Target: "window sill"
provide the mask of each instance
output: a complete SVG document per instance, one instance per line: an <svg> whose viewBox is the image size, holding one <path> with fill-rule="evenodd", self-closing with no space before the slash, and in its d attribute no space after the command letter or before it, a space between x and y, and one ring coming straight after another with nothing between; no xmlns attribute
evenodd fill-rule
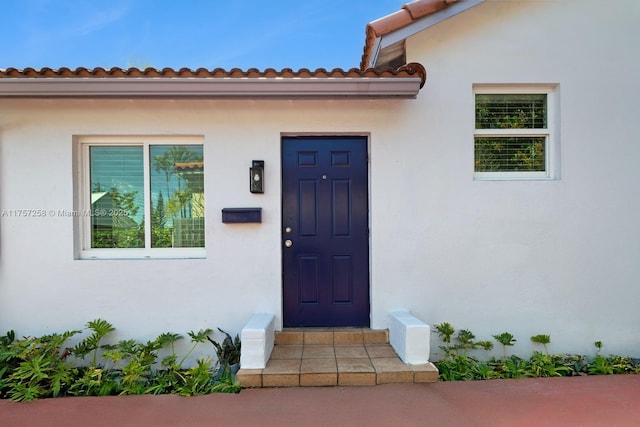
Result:
<svg viewBox="0 0 640 427"><path fill-rule="evenodd" d="M206 252L204 248L169 248L167 249L94 249L81 251L79 255L78 259L83 260L143 260L166 259L206 259Z"/></svg>
<svg viewBox="0 0 640 427"><path fill-rule="evenodd" d="M520 172L516 173L506 172L482 172L478 173L474 173L473 181L552 181L556 179L545 172Z"/></svg>

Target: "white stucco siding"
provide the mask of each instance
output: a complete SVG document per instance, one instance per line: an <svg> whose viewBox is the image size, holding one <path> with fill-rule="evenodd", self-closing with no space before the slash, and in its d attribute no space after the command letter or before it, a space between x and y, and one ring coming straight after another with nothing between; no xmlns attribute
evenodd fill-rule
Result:
<svg viewBox="0 0 640 427"><path fill-rule="evenodd" d="M551 351L592 354L594 340L603 340L606 352L640 355L640 316L636 307L640 297L640 188L637 170L640 160L637 132L640 62L633 43L640 39L640 7L636 1L615 1L605 6L600 1L488 1L407 40L408 60L422 62L430 75L410 117L416 128L398 131L395 145L373 145L372 159L377 159L383 148L396 154L395 162L381 166L374 161L373 234L374 289L385 289L374 294L374 326L382 326L382 312L405 307L431 325L445 321L474 332L480 340L508 330L519 339L515 351L526 355L533 348L528 337L542 332L552 336ZM513 182L473 181L473 85L481 83L557 84L560 139L559 174L557 180ZM388 188L403 188L403 192L381 191L382 175ZM395 207L396 211L380 209L387 205ZM407 304L406 291L413 295ZM392 252L376 249L393 247Z"/></svg>
<svg viewBox="0 0 640 427"><path fill-rule="evenodd" d="M1 161L2 187L1 204L3 209L43 209L48 215L43 218L2 217L0 266L0 325L6 329L13 328L20 334L30 335L81 327L86 321L99 317L109 320L125 338L150 339L165 331L184 333L190 330L219 326L237 333L254 309L272 310L279 302L279 289L274 267L265 265L270 257L261 256L271 223L277 222L277 213L267 204L263 227L252 225L229 229L220 222L220 209L227 206L264 205L246 198L248 168L252 158L263 158L274 165L277 161L277 139L257 138L252 149L237 143L238 139L219 125L228 113L214 114L202 106L171 103L64 101L17 102L2 105ZM73 136L96 135L153 135L172 134L204 136L207 216L206 222L207 260L110 260L86 261L74 259L73 219L49 214L64 209L73 210L74 190ZM245 268L234 268L234 260L250 260L260 273L260 282ZM245 309L238 309L235 299L246 301ZM266 171L277 183L277 171ZM276 155L264 155L271 150ZM210 129L220 127L214 134Z"/></svg>
<svg viewBox="0 0 640 427"><path fill-rule="evenodd" d="M149 339L168 331L181 333L217 325L236 334L255 312L275 313L277 330L282 326L280 146L282 134L352 134L369 135L371 300L371 327L387 328L388 312L405 308L430 325L445 321L474 332L482 340L507 330L519 339L514 353L529 354L531 334L551 334L553 352L591 353L594 340L603 340L606 352L640 356L638 301L640 297L640 187L637 171L640 160L637 133L640 63L633 43L640 39L640 6L633 0L607 3L588 0L527 1L488 1L406 40L409 60L424 63L430 77L416 100L337 101L0 100L0 209L74 209L74 137L85 135L195 135L203 137L205 162L206 258L187 260L76 260L74 220L67 217L0 217L0 333L13 328L20 335L34 335L78 327L99 316L116 325L121 338ZM473 181L474 84L490 83L557 84L559 158L556 179L545 181ZM255 206L263 208L262 224L222 224L221 208ZM250 194L247 172L252 160L265 160L265 194Z"/></svg>
<svg viewBox="0 0 640 427"><path fill-rule="evenodd" d="M122 338L150 339L166 331L185 333L190 330L218 326L236 334L255 312L275 313L277 327L281 326L280 147L282 134L369 134L380 142L393 133L388 128L390 124L401 120L413 101L160 101L2 100L0 106L0 210L41 209L48 214L43 217L0 216L0 329L15 329L19 335L34 335L81 327L89 320L99 317L114 323ZM206 259L140 260L79 260L73 246L77 238L73 218L50 215L49 211L72 210L74 205L74 173L79 173L74 158L74 137L84 135L198 135L203 137L205 163ZM263 222L259 224L222 224L221 208L254 206L263 208ZM248 172L252 160L265 160L265 194L249 193Z"/></svg>

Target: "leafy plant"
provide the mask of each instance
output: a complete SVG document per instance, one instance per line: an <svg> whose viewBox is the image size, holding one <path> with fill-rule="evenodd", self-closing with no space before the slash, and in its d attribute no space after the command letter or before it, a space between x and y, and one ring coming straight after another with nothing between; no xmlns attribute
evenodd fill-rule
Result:
<svg viewBox="0 0 640 427"><path fill-rule="evenodd" d="M568 354L552 355L552 357L556 359L556 363L561 364L566 367L570 369L567 375L570 376L587 375L587 370L588 362L586 356L581 355Z"/></svg>
<svg viewBox="0 0 640 427"><path fill-rule="evenodd" d="M603 346L603 345L602 341L596 341L595 340L594 345L596 348L596 354L599 355L601 350Z"/></svg>
<svg viewBox="0 0 640 427"><path fill-rule="evenodd" d="M587 371L589 375L609 375L614 373L614 370L607 358L600 355L597 355L594 359L589 365Z"/></svg>
<svg viewBox="0 0 640 427"><path fill-rule="evenodd" d="M465 355L456 355L450 359L441 361L436 364L439 370L441 379L445 381L455 381L464 380L466 381L475 379L474 373L475 367L478 362L475 358Z"/></svg>
<svg viewBox="0 0 640 427"><path fill-rule="evenodd" d="M473 371L474 375L474 379L481 380L492 379L499 378L499 374L498 374L490 363L479 362L474 366Z"/></svg>
<svg viewBox="0 0 640 427"><path fill-rule="evenodd" d="M594 345L596 349L596 357L588 364L587 371L588 375L604 375L628 373L636 373L640 372L640 366L635 366L631 358L617 355L611 355L607 357L601 355L603 344L601 341L595 341Z"/></svg>
<svg viewBox="0 0 640 427"><path fill-rule="evenodd" d="M56 397L64 393L75 377L77 371L67 359L71 352L63 347L64 343L72 336L81 332L77 331L67 331L61 334L55 334L32 338L28 337L10 342L6 348L3 358L5 360L13 360L18 363L10 372L3 385L10 400L15 401L31 401L43 397Z"/></svg>
<svg viewBox="0 0 640 427"><path fill-rule="evenodd" d="M169 346L171 351L161 362L162 366L169 368L177 367L179 368L177 361L177 355L175 351L175 343L178 341L183 339L184 337L179 334L173 333L164 333L157 337L158 344L163 348Z"/></svg>
<svg viewBox="0 0 640 427"><path fill-rule="evenodd" d="M473 345L473 341L475 338L475 336L471 331L463 329L458 332L456 339L462 344L463 348L466 347L472 347Z"/></svg>
<svg viewBox="0 0 640 427"><path fill-rule="evenodd" d="M638 373L640 367L635 367L630 357L621 356L617 355L610 355L608 359L612 366L614 374L633 373Z"/></svg>
<svg viewBox="0 0 640 427"><path fill-rule="evenodd" d="M161 348L169 345L171 349L171 353L162 360L161 364L165 369L156 372L150 382L150 386L146 389L146 393L156 394L169 393L177 393L181 395L190 395L203 394L207 393L211 384L212 371L211 369L212 361L207 359L200 359L196 361L196 366L185 370L181 368L186 359L194 350L198 343L203 343L213 331L209 328L196 332L191 331L187 334L191 337L192 346L184 356L178 361L174 346L174 343L184 338L180 334L166 333L160 335L156 340L159 344Z"/></svg>
<svg viewBox="0 0 640 427"><path fill-rule="evenodd" d="M116 371L90 366L91 367L79 368L80 375L74 381L69 388L68 393L74 396L106 396L116 394L119 386L119 379Z"/></svg>
<svg viewBox="0 0 640 427"><path fill-rule="evenodd" d="M493 343L486 341L477 341L475 336L470 330L460 329L455 337L455 343L451 343L456 330L450 323L444 322L435 326L445 345L439 346L444 352L446 359L437 363L441 378L448 381L459 380L470 380L496 378L497 376L493 366L489 363L482 362L467 353L471 350L481 348L484 350L491 350L493 347Z"/></svg>
<svg viewBox="0 0 640 427"><path fill-rule="evenodd" d="M213 360L210 358L201 358L196 361L196 365L183 372L182 377L182 383L176 387L176 391L179 395L186 396L191 396L207 394L212 392L213 385L211 380L212 374L212 368Z"/></svg>
<svg viewBox="0 0 640 427"><path fill-rule="evenodd" d="M15 341L15 332L11 330L6 333L5 336L0 337L0 398L4 397L3 392L5 382L4 378L18 366L19 360L10 348L11 344Z"/></svg>
<svg viewBox="0 0 640 427"><path fill-rule="evenodd" d="M163 333L156 338L159 348L170 347L170 353L161 360L161 365L164 369L155 371L149 381L149 385L146 389L144 393L157 394L172 393L183 379L180 371L182 362L179 364L177 360L178 356L175 351L175 343L184 338L182 335L174 333Z"/></svg>
<svg viewBox="0 0 640 427"><path fill-rule="evenodd" d="M105 348L103 355L113 363L114 369L119 369L121 374L116 391L120 394L143 394L146 390L149 384L149 380L152 374L152 367L156 361L157 357L157 353L161 346L157 339L146 343L140 343L133 340L121 340L115 345L102 346Z"/></svg>
<svg viewBox="0 0 640 427"><path fill-rule="evenodd" d="M473 380L500 378L546 377L588 375L602 375L628 373L640 373L640 360L614 355L605 357L600 354L603 346L601 341L593 342L596 349L596 357L590 360L586 356L571 354L549 354L548 345L551 341L549 335L542 334L531 336L531 341L543 345L545 353L535 350L528 360L515 356L507 357L506 350L507 346L514 346L516 341L512 334L505 332L492 337L503 346L503 357L499 359L492 358L487 363L467 354L468 350L480 348L487 350L492 349L492 343L487 341L476 341L475 336L471 331L463 329L454 336L456 330L451 324L444 322L435 326L444 344L440 348L444 350L445 356L443 360L435 362L440 372L440 379L444 381Z"/></svg>
<svg viewBox="0 0 640 427"><path fill-rule="evenodd" d="M551 356L537 351L534 352L529 361L526 373L526 376L533 377L548 377L565 376L570 375L572 369L567 366L565 366L561 363L557 363L559 359L555 359Z"/></svg>
<svg viewBox="0 0 640 427"><path fill-rule="evenodd" d="M241 346L240 338L237 334L234 339L228 333L218 327L218 330L224 334L225 338L221 344L207 336L207 339L212 343L215 348L219 366L224 369L226 366L230 366L240 362Z"/></svg>
<svg viewBox="0 0 640 427"><path fill-rule="evenodd" d="M505 358L500 361L496 363L498 365L496 370L501 378L511 378L513 379L522 378L526 376L528 361L513 355L508 358Z"/></svg>
<svg viewBox="0 0 640 427"><path fill-rule="evenodd" d="M230 366L226 366L221 370L221 374L216 380L215 384L211 387L211 392L222 393L238 393L241 391L241 387L234 376L231 370Z"/></svg>
<svg viewBox="0 0 640 427"><path fill-rule="evenodd" d="M508 332L504 332L498 335L493 335L493 338L500 343L503 347L503 358L506 359L507 357L507 352L506 350L507 346L514 346L516 341L516 340L512 334Z"/></svg>
<svg viewBox="0 0 640 427"><path fill-rule="evenodd" d="M484 340L483 340L475 342L474 348L481 348L486 351L492 350L494 346L492 342Z"/></svg>
<svg viewBox="0 0 640 427"><path fill-rule="evenodd" d="M112 324L102 319L97 319L87 322L86 328L93 332L77 344L71 351L77 358L84 359L88 354L92 353L91 362L90 366L78 368L78 376L69 388L68 393L77 396L91 396L96 395L100 396L109 395L113 393L117 386L113 372L103 368L105 367L98 364L98 352L101 347L102 340L111 332L115 330Z"/></svg>
<svg viewBox="0 0 640 427"><path fill-rule="evenodd" d="M91 333L72 348L63 347L67 340L82 331L72 331L35 338L16 339L13 330L0 339L0 398L6 397L16 401L28 401L43 397L54 397L66 394L78 396L101 396L117 394L174 393L187 396L219 392L240 392L240 387L228 366L228 362L239 361L240 343L238 335L234 341L228 334L221 330L226 336L220 346L225 367L214 371L214 358L201 358L195 361L195 365L185 369L183 365L199 343L205 343L214 330L209 328L189 333L192 345L182 357L178 357L174 344L184 337L174 333L163 333L154 340L143 343L132 339L119 341L115 344L102 344L105 337L115 329L108 321L96 319L85 324ZM157 369L158 351L168 347L169 353L160 363L161 369ZM73 361L79 362L90 356L89 366L74 367Z"/></svg>
<svg viewBox="0 0 640 427"><path fill-rule="evenodd" d="M474 349L481 348L487 351L493 349L493 343L486 341L476 341L475 336L470 330L460 329L455 337L456 344L452 344L452 337L456 330L452 325L446 322L444 322L435 326L439 336L440 336L445 344L439 347L444 351L445 359L455 359L460 356L467 355L468 351Z"/></svg>
<svg viewBox="0 0 640 427"><path fill-rule="evenodd" d="M455 347L451 343L451 339L453 335L456 331L454 327L448 322L445 322L435 325L436 329L444 344L444 345L438 347L444 351L445 359L448 359L453 357L455 353Z"/></svg>
<svg viewBox="0 0 640 427"><path fill-rule="evenodd" d="M457 333L456 340L460 343L454 346L454 350L462 354L466 354L468 350L476 349L477 348L481 348L487 351L493 349L493 344L488 341L475 341L475 335L469 330L462 329Z"/></svg>
<svg viewBox="0 0 640 427"><path fill-rule="evenodd" d="M447 344L451 343L451 338L454 333L455 333L455 329L451 324L447 322L445 322L435 325L439 335L442 337L443 342L447 343Z"/></svg>
<svg viewBox="0 0 640 427"><path fill-rule="evenodd" d="M549 354L547 346L551 341L550 340L550 336L548 335L543 334L540 334L533 336L530 338L532 342L538 343L543 345L546 353L548 356Z"/></svg>
<svg viewBox="0 0 640 427"><path fill-rule="evenodd" d="M191 337L192 344L193 343L190 349L181 360L178 364L181 367L184 362L187 358L194 350L198 343L203 343L207 340L210 340L209 335L213 333L213 330L209 328L203 330L199 330L198 333L191 331L187 334Z"/></svg>
<svg viewBox="0 0 640 427"><path fill-rule="evenodd" d="M115 330L112 324L102 319L96 319L85 324L87 328L92 330L94 332L77 344L72 350L73 354L77 357L82 358L93 351L91 367L97 367L97 355L102 339L109 333Z"/></svg>

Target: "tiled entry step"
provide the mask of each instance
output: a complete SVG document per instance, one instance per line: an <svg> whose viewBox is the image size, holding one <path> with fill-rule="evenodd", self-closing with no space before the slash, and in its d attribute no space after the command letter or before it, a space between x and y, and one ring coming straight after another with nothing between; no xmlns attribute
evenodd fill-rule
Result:
<svg viewBox="0 0 640 427"><path fill-rule="evenodd" d="M402 362L389 343L388 331L357 328L323 329L313 328L311 329L287 329L275 333L275 346L265 369L241 369L238 373L238 379L243 387L282 387L305 386L364 386L388 383L437 382L439 373L433 364L409 365Z"/></svg>

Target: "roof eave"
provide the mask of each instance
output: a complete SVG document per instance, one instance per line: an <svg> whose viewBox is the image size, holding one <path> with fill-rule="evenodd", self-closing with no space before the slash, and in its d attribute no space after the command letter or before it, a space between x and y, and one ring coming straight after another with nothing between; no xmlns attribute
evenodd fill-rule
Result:
<svg viewBox="0 0 640 427"><path fill-rule="evenodd" d="M361 69L376 68L381 51L390 46L400 41L408 38L451 17L467 10L485 1L486 0L458 0L441 9L410 22L399 22L400 27L381 34L376 33L372 26L376 21L368 26L367 31L367 40L365 44L365 52L361 65Z"/></svg>
<svg viewBox="0 0 640 427"><path fill-rule="evenodd" d="M416 97L424 81L422 77L368 77L346 78L160 78L109 78L105 79L87 78L0 78L0 98L83 98L87 99L102 98L137 99L391 99L395 98L412 99Z"/></svg>

